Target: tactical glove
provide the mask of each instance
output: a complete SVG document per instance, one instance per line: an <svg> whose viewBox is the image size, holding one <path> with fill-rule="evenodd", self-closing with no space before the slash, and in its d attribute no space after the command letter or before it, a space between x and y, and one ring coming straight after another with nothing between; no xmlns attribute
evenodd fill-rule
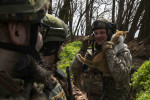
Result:
<svg viewBox="0 0 150 100"><path fill-rule="evenodd" d="M102 46L102 50L105 51L109 49L113 49L114 47L114 43L110 41L105 41L107 42L104 42Z"/></svg>
<svg viewBox="0 0 150 100"><path fill-rule="evenodd" d="M81 50L86 51L87 49L94 39L92 36L88 35L89 36L85 36L82 41L82 43Z"/></svg>

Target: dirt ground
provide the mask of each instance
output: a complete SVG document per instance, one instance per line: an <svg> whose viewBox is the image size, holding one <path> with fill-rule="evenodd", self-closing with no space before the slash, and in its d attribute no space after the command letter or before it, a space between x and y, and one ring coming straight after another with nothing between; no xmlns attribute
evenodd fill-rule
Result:
<svg viewBox="0 0 150 100"><path fill-rule="evenodd" d="M150 45L144 45L144 43L142 42L137 42L137 39L135 39L133 40L127 44L132 55L133 59L133 65L135 70L139 68L142 64L144 61L149 60L150 56Z"/></svg>

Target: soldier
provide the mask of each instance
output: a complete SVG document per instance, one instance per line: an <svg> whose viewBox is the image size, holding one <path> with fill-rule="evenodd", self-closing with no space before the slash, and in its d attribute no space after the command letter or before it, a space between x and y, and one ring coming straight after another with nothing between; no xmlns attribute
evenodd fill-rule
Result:
<svg viewBox="0 0 150 100"><path fill-rule="evenodd" d="M79 60L77 57L74 60L71 65L71 67L74 79L74 84L82 90L87 93L88 99L89 100L127 100L129 89L129 85L131 65L132 58L130 52L127 47L126 47L122 49L116 54L115 55L114 50L111 42L110 41L111 36L115 33L116 29L114 24L109 21L105 19L97 19L92 25L92 30L94 33L94 35L95 36L91 37L85 37L83 41L82 46L79 52L81 54L87 58L87 59L92 60L99 52L104 51L108 64L109 69L112 76L110 77L104 77L102 73L96 69L92 68L89 68L81 62ZM94 50L88 49L89 44L93 41L93 37L95 37L94 38L95 41Z"/></svg>
<svg viewBox="0 0 150 100"><path fill-rule="evenodd" d="M53 16L49 14L46 14L45 18L43 20L44 25L42 26L49 26L49 30L43 30L43 38L44 44L41 50L40 51L42 54L42 56L45 61L46 65L44 66L43 67L47 68L46 69L54 72L54 75L50 75L50 81L51 79L50 86L45 86L43 90L44 94L48 97L49 100L56 100L60 99L62 100L66 100L66 95L64 91L61 85L64 85L59 83L66 80L65 79L65 73L60 70L57 66L57 64L56 64L59 59L60 52L62 51L63 43L68 35L68 26L60 19ZM62 77L59 77L60 76Z"/></svg>
<svg viewBox="0 0 150 100"><path fill-rule="evenodd" d="M42 46L42 37L39 31L41 19L44 17L50 3L46 0L12 0L1 0L0 3L0 56L0 88L0 99L11 100L29 100L34 99L38 100L38 98L34 95L36 91L32 88L34 82L38 76L39 75L36 64L37 63L41 60L39 55L38 52ZM40 94L38 94L39 98L41 97L42 100L45 100L46 98Z"/></svg>
<svg viewBox="0 0 150 100"><path fill-rule="evenodd" d="M43 22L44 22L44 26L49 26L50 29L43 32L43 36L44 44L41 50L42 56L44 59L46 64L45 66L43 65L46 69L55 72L53 73L55 74L50 76L51 83L50 81L50 86L44 88L43 93L47 96L49 100L55 100L59 99L64 100L73 100L70 98L74 98L75 96L75 100L86 100L84 96L81 92L80 90L75 87L73 87L73 91L74 95L73 97L70 97L69 89L67 80L65 76L64 72L61 71L57 66L57 64L56 64L59 59L59 56L62 50L62 47L64 42L69 35L68 30L68 26L60 19L53 16L49 14L47 14L44 19Z"/></svg>

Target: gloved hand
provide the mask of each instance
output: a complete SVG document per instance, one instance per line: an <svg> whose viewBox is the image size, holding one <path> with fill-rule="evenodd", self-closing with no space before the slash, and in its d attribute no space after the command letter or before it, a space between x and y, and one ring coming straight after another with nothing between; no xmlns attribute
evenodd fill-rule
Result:
<svg viewBox="0 0 150 100"><path fill-rule="evenodd" d="M109 49L113 49L114 47L114 43L110 41L105 41L107 42L104 42L102 46L102 50L105 51Z"/></svg>
<svg viewBox="0 0 150 100"><path fill-rule="evenodd" d="M85 50L83 51L87 50L87 49L94 39L92 36L88 35L89 36L85 36L82 41L82 42L81 50Z"/></svg>

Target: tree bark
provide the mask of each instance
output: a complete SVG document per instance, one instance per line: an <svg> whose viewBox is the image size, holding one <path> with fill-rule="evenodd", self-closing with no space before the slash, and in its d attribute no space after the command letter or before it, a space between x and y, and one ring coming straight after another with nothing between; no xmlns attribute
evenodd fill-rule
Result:
<svg viewBox="0 0 150 100"><path fill-rule="evenodd" d="M115 0L113 0L112 7L112 23L115 23Z"/></svg>
<svg viewBox="0 0 150 100"><path fill-rule="evenodd" d="M125 13L124 11L124 16L125 14L124 19L125 17L124 26L124 30L128 30L129 26L131 23L130 21L132 18L131 19L133 7L135 0L131 0L127 2L127 8ZM134 17L135 17L135 16L134 15Z"/></svg>
<svg viewBox="0 0 150 100"><path fill-rule="evenodd" d="M50 5L48 10L48 14L52 14L52 0L50 0Z"/></svg>
<svg viewBox="0 0 150 100"><path fill-rule="evenodd" d="M73 10L73 4L71 0L71 2L70 5L71 3L70 8L71 8L70 11L69 24L69 30L71 37L71 42L75 41L74 40L74 36L72 28L73 20L74 13L73 12L74 8Z"/></svg>
<svg viewBox="0 0 150 100"><path fill-rule="evenodd" d="M118 28L119 30L123 30L122 27L123 18L122 17L124 9L124 4L125 0L120 0L119 5L118 17L117 18Z"/></svg>
<svg viewBox="0 0 150 100"><path fill-rule="evenodd" d="M138 37L138 41L142 41L143 39L144 43L145 44L150 44L150 9L149 11L150 7L150 0L144 0L145 2L145 11L142 23L139 35Z"/></svg>
<svg viewBox="0 0 150 100"><path fill-rule="evenodd" d="M63 20L66 24L68 24L70 13L69 14L70 10L70 4L71 0L64 0L64 4L62 8L60 10L59 14L59 18Z"/></svg>
<svg viewBox="0 0 150 100"><path fill-rule="evenodd" d="M144 10L144 0L142 0L140 3L135 15L133 21L131 25L131 27L128 34L127 33L126 41L127 43L134 39L134 36L138 28L139 19Z"/></svg>
<svg viewBox="0 0 150 100"><path fill-rule="evenodd" d="M91 20L90 17L91 19L90 14L91 13L93 12L90 12L92 8L91 5L92 5L91 3L89 8L88 5L89 7L89 0L86 0L86 9L87 7L86 14L86 33L85 34L86 36L91 34Z"/></svg>

